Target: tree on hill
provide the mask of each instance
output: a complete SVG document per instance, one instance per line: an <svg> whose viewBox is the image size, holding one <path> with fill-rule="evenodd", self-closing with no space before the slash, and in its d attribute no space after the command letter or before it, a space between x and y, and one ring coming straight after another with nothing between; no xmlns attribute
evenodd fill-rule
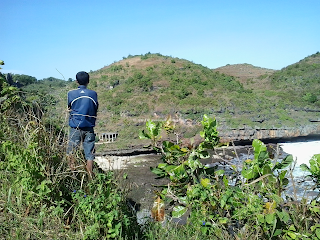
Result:
<svg viewBox="0 0 320 240"><path fill-rule="evenodd" d="M12 79L14 83L18 83L17 82L23 85L24 86L38 82L36 81L38 80L34 77L27 75L21 74L23 75L17 74L12 74Z"/></svg>
<svg viewBox="0 0 320 240"><path fill-rule="evenodd" d="M5 80L5 79L4 75L0 72L0 92L2 89L2 85ZM4 61L2 60L0 60L0 65L4 65ZM2 69L1 66L0 69Z"/></svg>

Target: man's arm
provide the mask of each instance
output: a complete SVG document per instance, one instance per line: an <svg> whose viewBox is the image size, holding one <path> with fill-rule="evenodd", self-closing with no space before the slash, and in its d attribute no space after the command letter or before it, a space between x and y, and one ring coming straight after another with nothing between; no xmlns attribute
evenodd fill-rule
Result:
<svg viewBox="0 0 320 240"><path fill-rule="evenodd" d="M71 108L71 103L72 99L71 101L70 90L67 95L67 104L69 111Z"/></svg>

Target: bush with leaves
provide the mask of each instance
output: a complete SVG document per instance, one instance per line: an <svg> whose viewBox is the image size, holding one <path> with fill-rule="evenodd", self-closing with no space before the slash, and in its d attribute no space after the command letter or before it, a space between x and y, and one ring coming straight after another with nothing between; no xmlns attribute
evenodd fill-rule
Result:
<svg viewBox="0 0 320 240"><path fill-rule="evenodd" d="M224 170L216 168L206 168L200 160L209 156L208 150L214 150L219 143L216 121L204 115L202 123L204 129L200 133L203 140L198 146L187 148L181 147L177 144L167 141L156 144L157 148L162 154L163 163L150 170L160 177L170 178L170 183L161 190L158 194L171 211L171 217L178 218L189 212L187 225L195 231L201 231L202 236L209 236L221 239L225 238L256 239L317 239L320 235L320 223L319 218L320 206L316 199L309 203L304 200L299 203L293 201L291 197L286 195L285 190L288 183L288 168L294 160L290 154L282 160L272 159L265 144L259 140L255 139L252 144L253 150L253 159L247 159L239 169L235 166L229 166L233 173L227 175ZM149 120L147 123L148 133L142 132L139 137L153 139L153 143L160 140L162 127L166 124L156 124ZM317 165L314 158L310 171L316 179Z"/></svg>
<svg viewBox="0 0 320 240"><path fill-rule="evenodd" d="M306 164L301 164L300 166L301 170L308 172L309 174L308 176L312 177L313 180L316 184L317 188L320 188L320 154L315 154L309 161L310 166L309 166Z"/></svg>

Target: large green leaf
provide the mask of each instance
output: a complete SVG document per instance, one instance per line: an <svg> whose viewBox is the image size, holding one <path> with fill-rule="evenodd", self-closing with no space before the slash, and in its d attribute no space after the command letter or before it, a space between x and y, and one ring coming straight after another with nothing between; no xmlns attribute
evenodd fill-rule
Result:
<svg viewBox="0 0 320 240"><path fill-rule="evenodd" d="M317 164L317 160L316 162L313 158L309 161L310 165L310 170L312 174L314 174L318 172L319 172L319 165Z"/></svg>
<svg viewBox="0 0 320 240"><path fill-rule="evenodd" d="M164 169L169 165L166 163L161 163L157 166L159 167L157 168Z"/></svg>
<svg viewBox="0 0 320 240"><path fill-rule="evenodd" d="M258 175L263 173L259 171L261 170L261 171L263 170L259 168L258 165L254 165L249 167L248 166L244 166L241 172L242 176L247 179L250 180L250 179L254 179L258 177L260 176Z"/></svg>
<svg viewBox="0 0 320 240"><path fill-rule="evenodd" d="M241 173L243 177L247 179L248 180L255 178L257 175L257 173L252 169L242 169Z"/></svg>
<svg viewBox="0 0 320 240"><path fill-rule="evenodd" d="M273 224L276 219L275 217L275 213L270 213L266 215L265 214L265 219L268 224Z"/></svg>
<svg viewBox="0 0 320 240"><path fill-rule="evenodd" d="M269 157L267 150L267 148L265 144L261 141L257 139L254 139L252 145L254 149L254 158L258 160L263 160Z"/></svg>
<svg viewBox="0 0 320 240"><path fill-rule="evenodd" d="M151 139L151 136L143 130L139 132L139 138L142 139Z"/></svg>
<svg viewBox="0 0 320 240"><path fill-rule="evenodd" d="M161 168L166 171L166 173L170 175L170 179L173 181L178 181L184 178L188 177L187 173L183 165L171 165L167 164Z"/></svg>
<svg viewBox="0 0 320 240"><path fill-rule="evenodd" d="M158 123L156 123L151 120L147 120L146 125L147 128L150 134L156 137L157 136L159 135L161 128L160 129L161 125L158 121Z"/></svg>
<svg viewBox="0 0 320 240"><path fill-rule="evenodd" d="M167 175L165 171L161 169L157 168L150 167L151 172L155 173L157 175L161 178L166 176Z"/></svg>
<svg viewBox="0 0 320 240"><path fill-rule="evenodd" d="M310 172L310 168L305 164L301 164L300 167L300 168L302 171L306 171Z"/></svg>
<svg viewBox="0 0 320 240"><path fill-rule="evenodd" d="M292 164L293 160L293 156L291 155L287 155L281 162L276 164L273 170L278 169L283 169L287 167L291 164Z"/></svg>
<svg viewBox="0 0 320 240"><path fill-rule="evenodd" d="M172 217L179 218L186 213L188 209L186 207L182 206L175 206L173 209L172 213Z"/></svg>
<svg viewBox="0 0 320 240"><path fill-rule="evenodd" d="M282 180L284 179L287 172L287 170L283 170L285 171L281 171L281 173L279 175L279 179Z"/></svg>
<svg viewBox="0 0 320 240"><path fill-rule="evenodd" d="M215 176L223 176L223 175L225 172L225 170L221 169L216 171L215 172Z"/></svg>
<svg viewBox="0 0 320 240"><path fill-rule="evenodd" d="M320 238L320 229L318 227L316 230L316 235L319 240Z"/></svg>

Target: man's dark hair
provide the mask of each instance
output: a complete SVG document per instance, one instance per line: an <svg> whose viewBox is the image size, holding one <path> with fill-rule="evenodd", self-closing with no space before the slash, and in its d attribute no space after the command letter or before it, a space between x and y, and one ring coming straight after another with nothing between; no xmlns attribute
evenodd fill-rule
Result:
<svg viewBox="0 0 320 240"><path fill-rule="evenodd" d="M89 74L87 72L81 71L82 72L78 72L76 75L76 78L77 82L81 85L87 85L89 82Z"/></svg>

